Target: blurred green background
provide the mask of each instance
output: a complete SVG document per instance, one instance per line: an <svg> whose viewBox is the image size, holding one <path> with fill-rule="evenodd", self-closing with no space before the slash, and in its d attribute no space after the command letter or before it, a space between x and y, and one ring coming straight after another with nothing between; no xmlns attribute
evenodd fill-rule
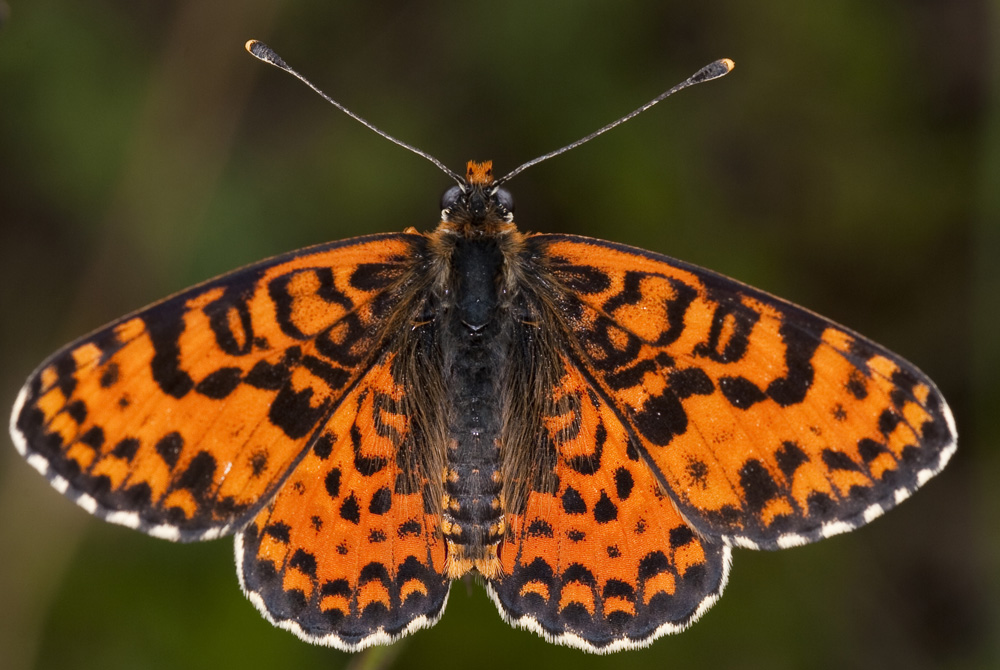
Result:
<svg viewBox="0 0 1000 670"><path fill-rule="evenodd" d="M0 407L10 407L25 376L54 348L117 316L214 274L296 247L365 233L435 226L445 176L333 110L296 81L244 54L245 39L261 38L335 97L390 132L461 170L467 158L493 158L499 173L600 127L720 56L738 63L730 77L685 92L615 132L525 173L513 181L521 229L580 233L634 244L716 269L821 312L889 346L927 371L953 405L961 436L959 453L947 470L902 507L858 532L776 554L737 550L727 594L693 628L642 651L595 658L504 625L479 586L456 583L443 621L389 650L359 657L307 645L267 624L238 591L230 540L178 546L96 521L57 494L8 447L0 449L0 668L281 668L396 667L555 668L984 668L1000 666L1000 279L1000 125L996 2L981 1L677 2L672 0L455 2L196 0L178 2L7 0L0 29Z"/></svg>

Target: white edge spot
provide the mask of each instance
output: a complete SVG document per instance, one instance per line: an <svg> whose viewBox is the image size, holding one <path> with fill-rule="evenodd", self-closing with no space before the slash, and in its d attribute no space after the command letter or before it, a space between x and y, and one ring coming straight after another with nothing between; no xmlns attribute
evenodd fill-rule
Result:
<svg viewBox="0 0 1000 670"><path fill-rule="evenodd" d="M109 513L104 517L106 521L131 528L138 529L142 523L137 512L131 511L116 511Z"/></svg>
<svg viewBox="0 0 1000 670"><path fill-rule="evenodd" d="M244 581L243 568L243 532L236 533L234 546L238 580L241 590L266 620L274 626L290 632L303 641L317 645L331 647L348 652L357 652L372 646L390 644L420 629L428 628L436 624L444 614L450 593L450 582L438 614L433 617L422 615L412 620L406 627L396 634L390 634L381 628L353 644L347 642L335 633L322 636L312 635L303 629L296 621L288 619L278 620L270 612L259 594L248 589Z"/></svg>
<svg viewBox="0 0 1000 670"><path fill-rule="evenodd" d="M10 419L9 426L9 430L16 449L23 457L28 457L27 443L25 437L17 427L17 420L21 412L26 401L29 389L27 383L19 392L14 405Z"/></svg>
<svg viewBox="0 0 1000 670"><path fill-rule="evenodd" d="M778 547L784 549L805 545L808 541L808 537L798 534L785 534L778 537L776 542Z"/></svg>
<svg viewBox="0 0 1000 670"><path fill-rule="evenodd" d="M865 523L869 523L884 513L885 510L881 504L877 503L865 509L862 515Z"/></svg>
<svg viewBox="0 0 1000 670"><path fill-rule="evenodd" d="M827 538L848 532L856 528L856 524L845 521L834 521L823 524L820 528L820 533L822 537Z"/></svg>
<svg viewBox="0 0 1000 670"><path fill-rule="evenodd" d="M92 515L96 515L99 507L97 501L91 496L87 494L81 494L76 498L76 503L82 508Z"/></svg>
<svg viewBox="0 0 1000 670"><path fill-rule="evenodd" d="M950 450L947 458L944 458L944 462L940 463L942 468L952 453L954 453L957 442L957 429L953 414L944 398L938 394L941 399L942 409L952 440L950 446L941 452L944 457L944 452Z"/></svg>
<svg viewBox="0 0 1000 670"><path fill-rule="evenodd" d="M211 528L201 533L197 538L200 541L208 541L217 539L227 534L231 528L230 525L226 525L215 528Z"/></svg>
<svg viewBox="0 0 1000 670"><path fill-rule="evenodd" d="M180 530L177 527L165 524L160 524L151 527L146 531L148 535L155 537L171 541L178 541L181 536Z"/></svg>
<svg viewBox="0 0 1000 670"><path fill-rule="evenodd" d="M537 619L529 615L516 618L507 613L490 583L485 584L488 595L496 606L502 619L511 626L528 630L542 637L548 642L571 647L597 654L607 654L619 651L637 649L646 647L662 636L681 632L697 621L720 597L728 582L732 561L730 546L722 545L723 572L718 587L701 601L695 611L682 623L666 622L641 639L620 639L604 646L596 646L574 633L565 633L554 635L546 630Z"/></svg>
<svg viewBox="0 0 1000 670"><path fill-rule="evenodd" d="M725 544L732 547L738 547L756 550L761 548L760 545L749 538L745 536L726 536L722 538Z"/></svg>

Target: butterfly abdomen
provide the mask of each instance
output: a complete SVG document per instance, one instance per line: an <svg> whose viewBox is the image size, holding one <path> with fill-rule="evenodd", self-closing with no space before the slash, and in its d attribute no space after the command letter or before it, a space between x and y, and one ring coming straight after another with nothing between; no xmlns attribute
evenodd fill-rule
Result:
<svg viewBox="0 0 1000 670"><path fill-rule="evenodd" d="M448 549L446 569L450 577L458 577L474 568L488 577L498 575L497 547L505 531L501 501L500 451L501 411L499 382L504 349L505 320L497 314L502 309L498 286L504 262L503 254L494 239L487 237L469 239L460 236L456 241L450 257L450 275L442 333L444 357L444 382L451 412L448 418L449 439L444 476L443 531Z"/></svg>

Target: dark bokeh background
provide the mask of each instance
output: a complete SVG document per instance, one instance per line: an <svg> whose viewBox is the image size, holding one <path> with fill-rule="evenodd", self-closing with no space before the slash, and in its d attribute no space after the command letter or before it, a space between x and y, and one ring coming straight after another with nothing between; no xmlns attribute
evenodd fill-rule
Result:
<svg viewBox="0 0 1000 670"><path fill-rule="evenodd" d="M296 247L375 231L433 227L446 177L328 107L299 83L243 53L246 38L262 38L344 104L459 170L468 158L494 158L499 172L581 136L639 104L717 57L733 57L738 67L729 77L683 93L612 134L523 174L513 183L521 228L608 237L709 266L812 308L888 345L929 372L952 403L961 435L959 453L949 468L904 506L860 531L811 546L772 554L738 550L727 594L695 627L644 650L602 658L555 646L503 624L479 586L456 584L444 620L383 654L358 657L308 645L268 625L238 591L229 540L181 547L98 522L59 496L6 445L0 451L0 666L7 668L335 668L368 662L393 667L679 668L996 667L1000 664L1000 391L1000 191L1000 128L996 6L984 0L730 1L535 2L238 1L8 0L0 33L0 406L9 408L24 377L57 346L127 311L214 274Z"/></svg>

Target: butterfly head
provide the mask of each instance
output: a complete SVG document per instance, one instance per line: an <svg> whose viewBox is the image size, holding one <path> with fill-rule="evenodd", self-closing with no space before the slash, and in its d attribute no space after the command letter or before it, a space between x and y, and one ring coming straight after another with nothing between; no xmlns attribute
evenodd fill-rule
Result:
<svg viewBox="0 0 1000 670"><path fill-rule="evenodd" d="M501 187L493 176L492 161L479 162L471 161L467 163L466 177L444 192L441 200L442 220L447 223L456 224L470 230L483 230L512 223L514 206L513 198L509 191Z"/></svg>

